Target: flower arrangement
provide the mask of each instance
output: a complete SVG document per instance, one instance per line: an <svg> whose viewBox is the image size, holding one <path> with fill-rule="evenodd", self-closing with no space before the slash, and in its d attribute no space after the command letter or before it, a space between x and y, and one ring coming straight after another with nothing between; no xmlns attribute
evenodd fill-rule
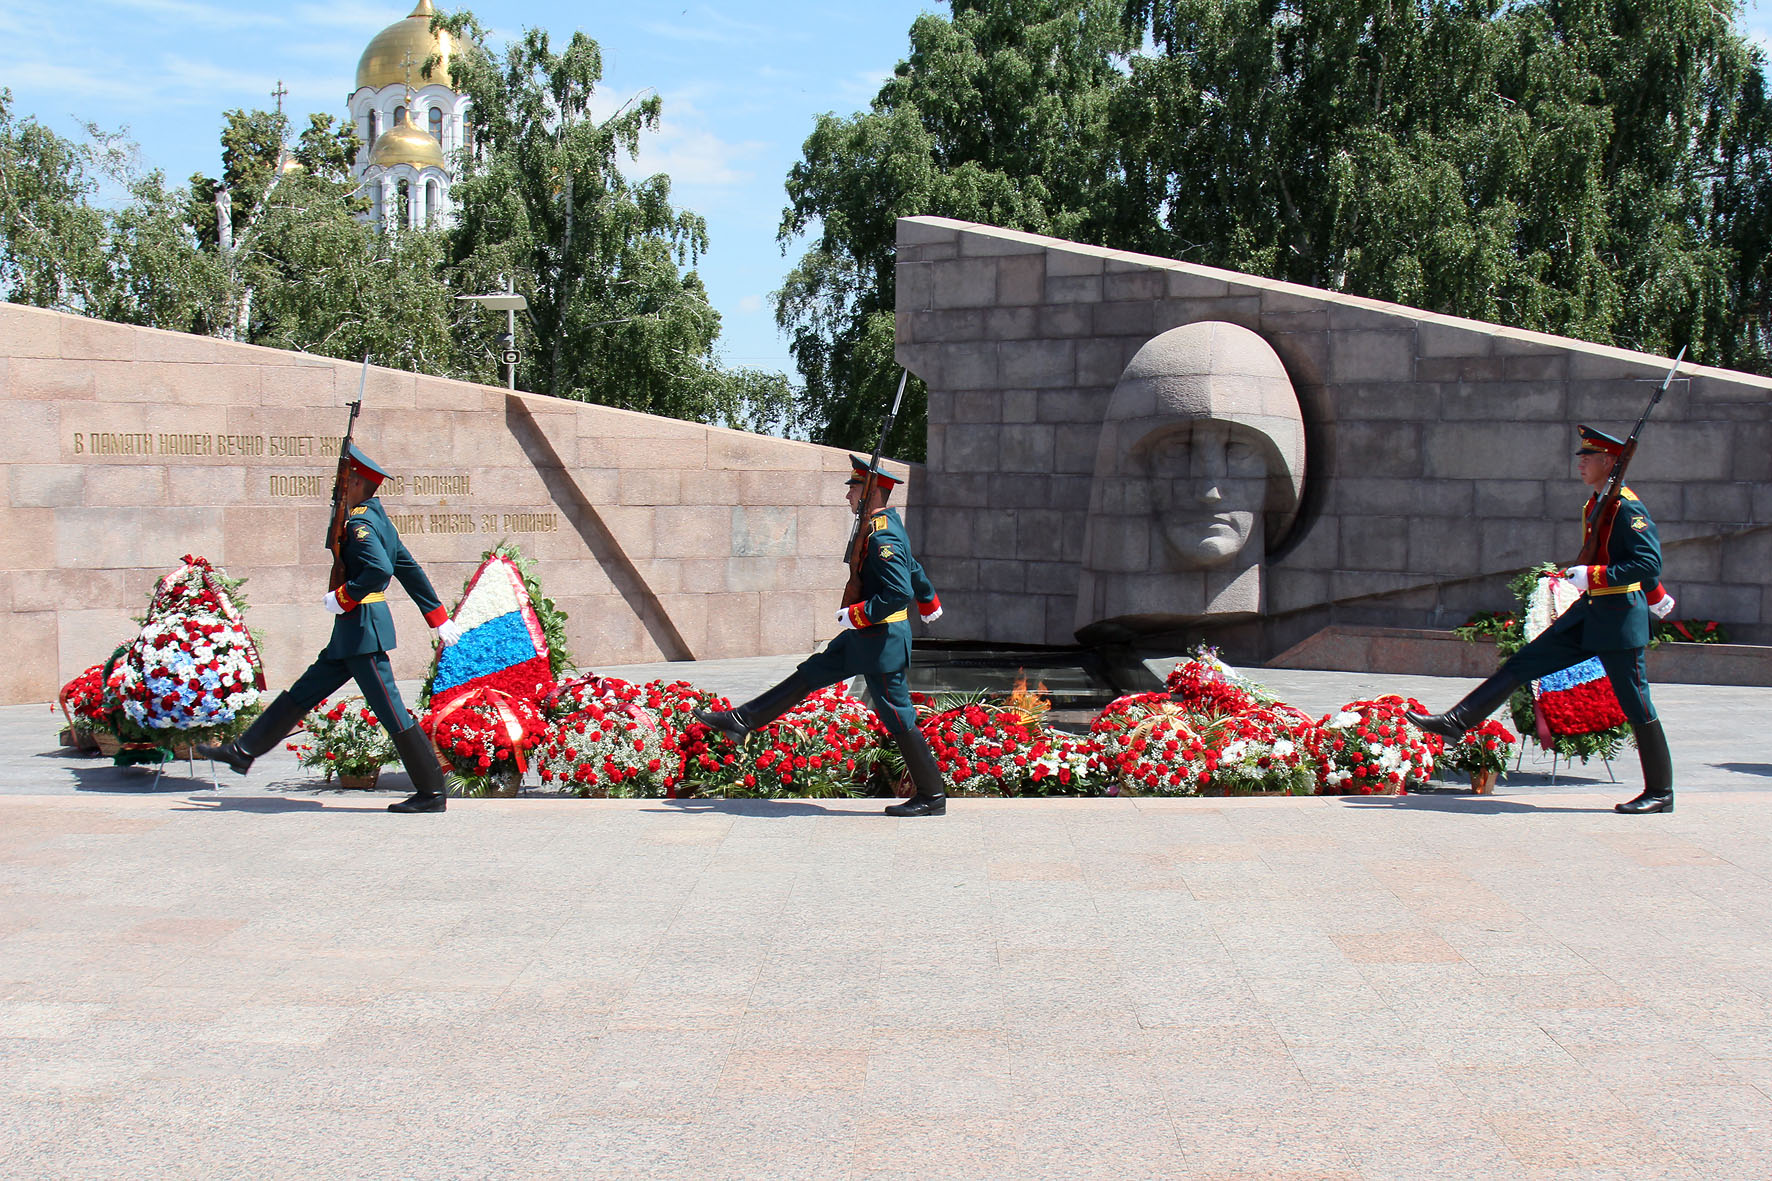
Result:
<svg viewBox="0 0 1772 1181"><path fill-rule="evenodd" d="M543 784L557 785L581 797L660 797L669 794L676 783L679 763L669 744L668 735L654 717L638 704L639 690L627 682L603 682L608 686L620 686L622 691L599 697L588 697L567 713L557 716L538 752L538 766Z"/></svg>
<svg viewBox="0 0 1772 1181"><path fill-rule="evenodd" d="M1018 796L1081 795L1101 794L1113 778L1096 758L1095 744L1046 728L1039 720L1046 710L1028 708L1028 703L1014 696L1004 702L964 696L923 698L920 703L928 715L920 725L936 758L950 794ZM900 761L894 750L888 757L895 769Z"/></svg>
<svg viewBox="0 0 1772 1181"><path fill-rule="evenodd" d="M485 688L515 697L538 702L554 688L557 673L571 661L564 645L564 613L543 596L519 550L508 542L484 553L482 562L467 582L451 617L463 630L455 645L440 648L419 699L439 708L459 697Z"/></svg>
<svg viewBox="0 0 1772 1181"><path fill-rule="evenodd" d="M91 666L64 685L58 696L58 704L75 735L106 731L108 727L104 706L104 666L102 662Z"/></svg>
<svg viewBox="0 0 1772 1181"><path fill-rule="evenodd" d="M1441 767L1460 770L1472 775L1483 773L1499 773L1505 770L1508 762L1519 740L1515 734L1499 721L1488 719L1454 743L1446 745L1440 760Z"/></svg>
<svg viewBox="0 0 1772 1181"><path fill-rule="evenodd" d="M299 765L322 770L329 783L334 776L373 779L383 767L398 761L399 756L388 733L359 695L320 705L307 715L303 723L304 741L287 743L287 749L297 754Z"/></svg>
<svg viewBox="0 0 1772 1181"><path fill-rule="evenodd" d="M186 555L181 566L158 583L137 637L114 654L102 673L105 683L104 705L111 729L126 742L147 742L164 747L233 735L257 712L265 686L262 662L235 598L240 581L228 579L201 557Z"/></svg>
<svg viewBox="0 0 1772 1181"><path fill-rule="evenodd" d="M1109 794L1129 793L1175 795L1198 795L1200 772L1193 769L1203 763L1204 746L1184 706L1167 693L1128 694L1110 703L1091 724L1090 735L1095 747L1097 768L1115 779Z"/></svg>
<svg viewBox="0 0 1772 1181"><path fill-rule="evenodd" d="M642 706L656 718L665 735L667 748L675 752L677 762L675 779L679 781L697 776L716 772L724 764L715 749L720 746L731 747L721 735L696 719L692 711L699 709L715 712L727 710L732 704L725 697L702 690L683 680L669 682L655 680L642 687Z"/></svg>
<svg viewBox="0 0 1772 1181"><path fill-rule="evenodd" d="M715 744L703 759L685 767L686 787L705 795L837 797L861 794L881 751L884 732L872 711L841 684L815 691L783 715L735 744L723 736L708 739ZM706 767L708 761L719 763L717 771Z"/></svg>
<svg viewBox="0 0 1772 1181"><path fill-rule="evenodd" d="M1215 650L1202 646L1170 672L1165 686L1169 694L1183 705L1189 713L1197 716L1220 717L1242 712L1264 702L1268 698L1255 687L1240 678L1220 660Z"/></svg>
<svg viewBox="0 0 1772 1181"><path fill-rule="evenodd" d="M495 688L481 687L450 698L445 705L429 709L420 723L468 795L514 794L528 766L527 754L546 738L547 724L535 702L526 697L509 694Z"/></svg>
<svg viewBox="0 0 1772 1181"><path fill-rule="evenodd" d="M1443 746L1437 737L1419 732L1404 719L1405 711L1428 712L1418 701L1388 695L1376 699L1351 702L1322 720L1320 794L1400 794L1427 782Z"/></svg>
<svg viewBox="0 0 1772 1181"><path fill-rule="evenodd" d="M1303 712L1282 703L1253 704L1234 713L1215 713L1238 699L1222 693L1207 701L1194 695L1192 708L1166 694L1149 693L1125 696L1110 704L1091 726L1102 764L1118 776L1119 786L1126 791L1173 795L1241 795L1259 793L1309 794L1319 786L1321 736L1316 722ZM1241 699L1257 703L1264 695L1252 686L1242 690Z"/></svg>
<svg viewBox="0 0 1772 1181"><path fill-rule="evenodd" d="M1652 620L1650 647L1656 647L1663 643L1678 642L1701 644L1720 644L1729 642L1728 633L1722 625L1714 620L1688 619L1684 620Z"/></svg>
<svg viewBox="0 0 1772 1181"><path fill-rule="evenodd" d="M1259 793L1312 794L1319 786L1322 765L1321 754L1322 740L1317 722L1288 706L1262 706L1224 718L1205 735L1204 770L1198 785L1201 795L1245 795Z"/></svg>

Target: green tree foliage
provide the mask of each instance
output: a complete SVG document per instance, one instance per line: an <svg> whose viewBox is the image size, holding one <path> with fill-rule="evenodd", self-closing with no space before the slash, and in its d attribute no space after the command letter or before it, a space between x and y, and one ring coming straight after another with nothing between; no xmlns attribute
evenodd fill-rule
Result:
<svg viewBox="0 0 1772 1181"><path fill-rule="evenodd" d="M776 301L806 385L803 410L815 439L862 446L893 379L893 219L906 213L949 216L1196 261L1444 312L1669 354L1689 341L1697 360L1771 373L1772 140L1763 61L1733 27L1731 7L1705 0L1084 0L954 0L952 20L925 14L910 28L911 51L865 114L821 117L791 173L780 239L812 238ZM915 454L924 424L918 413L904 420L894 453Z"/></svg>
<svg viewBox="0 0 1772 1181"><path fill-rule="evenodd" d="M81 314L102 304L110 291L103 250L107 231L103 214L87 202L98 186L92 173L93 153L30 118L14 118L11 92L0 88L0 299Z"/></svg>
<svg viewBox="0 0 1772 1181"><path fill-rule="evenodd" d="M1115 110L1128 189L1149 217L1136 244L1141 248L1450 313L1666 353L1691 340L1696 357L1716 361L1731 351L1721 327L1728 318L1729 222L1741 214L1713 201L1753 58L1725 8L1708 0L1626 3L1597 0L1346 0L1333 4L1284 4L1271 0L1131 0L1127 15L1150 34L1155 53L1136 58Z"/></svg>
<svg viewBox="0 0 1772 1181"><path fill-rule="evenodd" d="M602 119L591 113L603 72L601 49L580 31L557 53L545 30L529 29L499 54L470 12L435 21L463 44L449 61L453 87L471 96L476 150L461 160L453 191L460 211L449 245L457 285L478 292L502 290L509 281L530 303L518 326L519 386L537 392L687 419L751 425L780 416L791 401L784 377L747 371L726 372L713 351L721 324L692 265L709 245L704 219L673 207L668 175L629 180L619 165L637 156L642 135L657 128L663 103L655 94L638 95ZM504 328L504 317L483 316L481 355L491 364L490 336Z"/></svg>
<svg viewBox="0 0 1772 1181"><path fill-rule="evenodd" d="M784 246L805 233L815 237L776 295L776 313L804 381L802 416L816 441L871 450L898 377L893 361L895 289L893 263L896 218L911 215L947 216L1088 241L1104 241L1120 219L1118 187L1103 183L1112 163L1109 101L1123 79L1116 63L1129 47L1118 0L954 0L952 19L925 13L910 28L911 51L863 114L820 117L787 181L789 202L778 235ZM919 460L924 449L924 391L914 382L886 451Z"/></svg>

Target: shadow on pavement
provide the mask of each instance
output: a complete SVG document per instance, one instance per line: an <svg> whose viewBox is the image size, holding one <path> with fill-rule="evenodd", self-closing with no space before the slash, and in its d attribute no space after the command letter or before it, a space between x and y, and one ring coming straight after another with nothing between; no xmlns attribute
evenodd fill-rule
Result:
<svg viewBox="0 0 1772 1181"><path fill-rule="evenodd" d="M706 799L689 798L655 801L658 806L644 810L675 812L685 814L725 814L739 816L768 817L815 815L852 814L823 806L810 800L735 799Z"/></svg>
<svg viewBox="0 0 1772 1181"><path fill-rule="evenodd" d="M1492 795L1459 794L1427 792L1396 796L1346 796L1338 797L1344 804L1368 809L1405 809L1481 815L1516 813L1611 813L1612 807L1571 807L1536 804L1498 798Z"/></svg>
<svg viewBox="0 0 1772 1181"><path fill-rule="evenodd" d="M166 769L156 779L154 766L149 765L121 768L113 766L108 762L100 766L69 768L76 782L76 791L109 794L157 794L214 788L214 783L204 774L191 775L182 762L160 765Z"/></svg>
<svg viewBox="0 0 1772 1181"><path fill-rule="evenodd" d="M1717 763L1709 765L1717 768L1735 773L1762 776L1772 776L1772 763Z"/></svg>
<svg viewBox="0 0 1772 1181"><path fill-rule="evenodd" d="M319 799L295 799L265 796L218 796L205 799L189 799L181 810L221 812L251 812L268 814L318 811L387 813L387 803L377 803L370 806L347 806L330 804Z"/></svg>

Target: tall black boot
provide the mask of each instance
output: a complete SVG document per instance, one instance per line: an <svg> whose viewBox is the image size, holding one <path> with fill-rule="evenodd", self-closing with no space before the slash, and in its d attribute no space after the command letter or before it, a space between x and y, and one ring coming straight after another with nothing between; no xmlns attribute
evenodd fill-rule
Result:
<svg viewBox="0 0 1772 1181"><path fill-rule="evenodd" d="M1641 814L1672 811L1674 807L1672 762L1662 723L1656 720L1643 725L1632 727L1644 780L1644 790L1637 798L1615 805L1615 812L1627 814Z"/></svg>
<svg viewBox="0 0 1772 1181"><path fill-rule="evenodd" d="M886 815L897 817L939 816L945 814L945 786L937 759L920 729L913 728L902 734L893 734L894 740L905 760L915 791L914 797L900 804L889 806L884 810Z"/></svg>
<svg viewBox="0 0 1772 1181"><path fill-rule="evenodd" d="M415 720L405 729L393 735L394 744L416 790L408 799L388 806L389 812L408 813L442 812L446 810L447 789L444 774L430 739Z"/></svg>
<svg viewBox="0 0 1772 1181"><path fill-rule="evenodd" d="M256 758L270 751L293 731L305 713L287 691L271 702L238 738L219 744L199 744L195 750L199 756L224 764L238 774L246 774Z"/></svg>
<svg viewBox="0 0 1772 1181"><path fill-rule="evenodd" d="M814 687L803 675L796 671L780 683L744 705L725 711L713 712L697 709L692 711L693 715L704 724L739 739L778 718L810 693Z"/></svg>
<svg viewBox="0 0 1772 1181"><path fill-rule="evenodd" d="M1425 715L1407 711L1406 719L1418 729L1455 741L1478 725L1504 703L1518 686L1518 682L1511 677L1498 672L1487 679L1450 710L1438 715Z"/></svg>

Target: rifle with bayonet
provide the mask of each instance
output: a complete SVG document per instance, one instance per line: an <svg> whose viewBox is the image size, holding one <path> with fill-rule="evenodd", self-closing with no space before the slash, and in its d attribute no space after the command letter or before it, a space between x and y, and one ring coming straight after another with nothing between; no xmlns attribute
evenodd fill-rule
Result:
<svg viewBox="0 0 1772 1181"><path fill-rule="evenodd" d="M861 496L856 507L856 517L845 553L849 574L841 606L846 607L863 599L861 588L861 567L866 554L867 532L865 528L869 506L877 484L877 467L886 441L900 407L908 379L908 368L902 372L895 397L887 413L877 442L864 477Z"/></svg>
<svg viewBox="0 0 1772 1181"><path fill-rule="evenodd" d="M1637 448L1639 437L1651 413L1668 389L1683 359L1687 348L1683 347L1646 407L1614 462L1602 492L1598 495L1593 509L1585 519L1583 545L1574 566L1591 565L1605 543L1605 535L1623 490L1626 470Z"/></svg>
<svg viewBox="0 0 1772 1181"><path fill-rule="evenodd" d="M342 550L343 534L350 507L346 501L345 491L349 466L348 454L355 423L362 404L369 365L369 357L366 353L363 363L357 400L349 403L349 416L346 430L340 444L338 461L332 493L332 504L325 547L333 554L328 589L335 589L344 584L345 578Z"/></svg>

